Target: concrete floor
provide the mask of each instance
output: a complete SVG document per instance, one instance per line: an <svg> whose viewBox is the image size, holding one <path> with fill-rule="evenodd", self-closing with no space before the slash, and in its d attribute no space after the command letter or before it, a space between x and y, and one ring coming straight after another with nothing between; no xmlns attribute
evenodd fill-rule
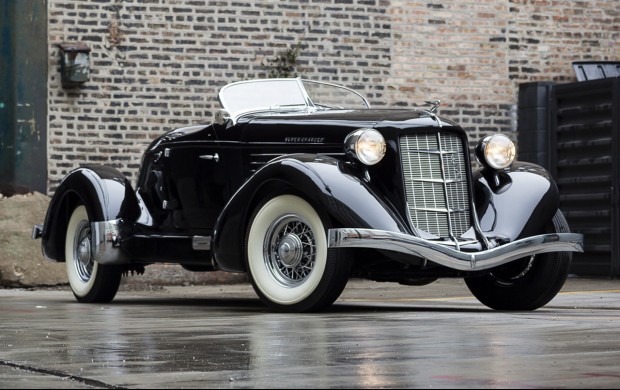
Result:
<svg viewBox="0 0 620 390"><path fill-rule="evenodd" d="M392 284L352 281L336 304L325 313L297 315L269 313L247 284L160 288L153 291L129 289L122 290L113 303L105 305L77 304L69 291L50 291L0 290L0 388L431 388L620 388L620 281L570 278L561 294L544 308L533 312L511 313L494 312L479 304L460 280L442 280L425 287L407 287Z"/></svg>

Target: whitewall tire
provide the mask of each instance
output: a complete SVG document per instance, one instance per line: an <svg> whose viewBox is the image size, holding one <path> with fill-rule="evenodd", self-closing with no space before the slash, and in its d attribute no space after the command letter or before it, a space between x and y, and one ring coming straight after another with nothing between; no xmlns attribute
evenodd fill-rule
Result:
<svg viewBox="0 0 620 390"><path fill-rule="evenodd" d="M69 283L74 295L79 302L92 303L101 303L110 302L116 294L120 285L122 270L117 267L109 266L102 266L92 259L90 221L85 207L81 205L76 207L71 215L66 231L65 250L66 269Z"/></svg>
<svg viewBox="0 0 620 390"><path fill-rule="evenodd" d="M311 205L301 198L293 195L280 195L266 200L259 206L252 219L246 237L246 258L247 270L255 290L259 296L268 306L284 311L309 311L318 310L332 304L338 297L346 285L350 268L350 261L343 251L328 250L326 232L328 227Z"/></svg>

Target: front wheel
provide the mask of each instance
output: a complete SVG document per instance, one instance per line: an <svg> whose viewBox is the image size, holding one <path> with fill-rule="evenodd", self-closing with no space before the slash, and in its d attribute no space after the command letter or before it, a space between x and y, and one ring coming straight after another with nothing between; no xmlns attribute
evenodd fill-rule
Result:
<svg viewBox="0 0 620 390"><path fill-rule="evenodd" d="M279 311L296 312L316 311L331 305L341 294L348 280L351 262L345 251L339 250L328 250L326 233L329 221L322 219L310 204L299 197L291 195L282 195L268 199L259 206L251 221L246 238L246 263L251 282L257 294L266 305Z"/></svg>
<svg viewBox="0 0 620 390"><path fill-rule="evenodd" d="M66 270L72 291L78 302L87 303L106 303L112 301L120 286L122 271L119 267L101 265L93 260L91 241L92 237L89 218L85 206L79 205L73 212L69 221L66 234L65 248Z"/></svg>
<svg viewBox="0 0 620 390"><path fill-rule="evenodd" d="M561 289L567 278L572 257L572 252L551 252L537 255L521 259L493 269L490 273L484 276L465 279L466 284L472 293L480 302L493 309L510 311L515 310L535 310L545 305L553 299ZM558 210L546 229L546 233L570 233L569 227L562 213Z"/></svg>

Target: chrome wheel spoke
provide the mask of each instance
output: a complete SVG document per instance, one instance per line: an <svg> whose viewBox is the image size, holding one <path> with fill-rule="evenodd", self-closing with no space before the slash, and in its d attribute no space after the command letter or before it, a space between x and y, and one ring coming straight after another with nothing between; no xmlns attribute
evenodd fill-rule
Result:
<svg viewBox="0 0 620 390"><path fill-rule="evenodd" d="M265 239L264 252L264 261L273 278L285 287L294 287L300 285L307 279L314 268L316 253L315 235L308 223L298 215L288 214L277 219L270 225Z"/></svg>

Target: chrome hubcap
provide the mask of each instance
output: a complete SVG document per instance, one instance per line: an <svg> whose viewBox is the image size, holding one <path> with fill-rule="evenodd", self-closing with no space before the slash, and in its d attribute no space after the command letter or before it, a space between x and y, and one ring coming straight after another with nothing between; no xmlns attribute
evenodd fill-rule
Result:
<svg viewBox="0 0 620 390"><path fill-rule="evenodd" d="M82 282L86 283L91 279L94 265L91 252L91 235L90 226L87 221L83 221L77 226L78 233L76 236L73 255L75 260L74 264L77 275Z"/></svg>
<svg viewBox="0 0 620 390"><path fill-rule="evenodd" d="M281 239L278 254L283 264L287 267L296 267L301 261L303 257L303 244L301 240L297 235L293 234L288 234Z"/></svg>
<svg viewBox="0 0 620 390"><path fill-rule="evenodd" d="M293 214L287 214L277 219L270 225L265 238L264 249L264 258L265 264L271 275L277 282L286 287L294 287L303 283L309 276L315 266L316 250L316 244L315 235L307 222L300 216Z"/></svg>

